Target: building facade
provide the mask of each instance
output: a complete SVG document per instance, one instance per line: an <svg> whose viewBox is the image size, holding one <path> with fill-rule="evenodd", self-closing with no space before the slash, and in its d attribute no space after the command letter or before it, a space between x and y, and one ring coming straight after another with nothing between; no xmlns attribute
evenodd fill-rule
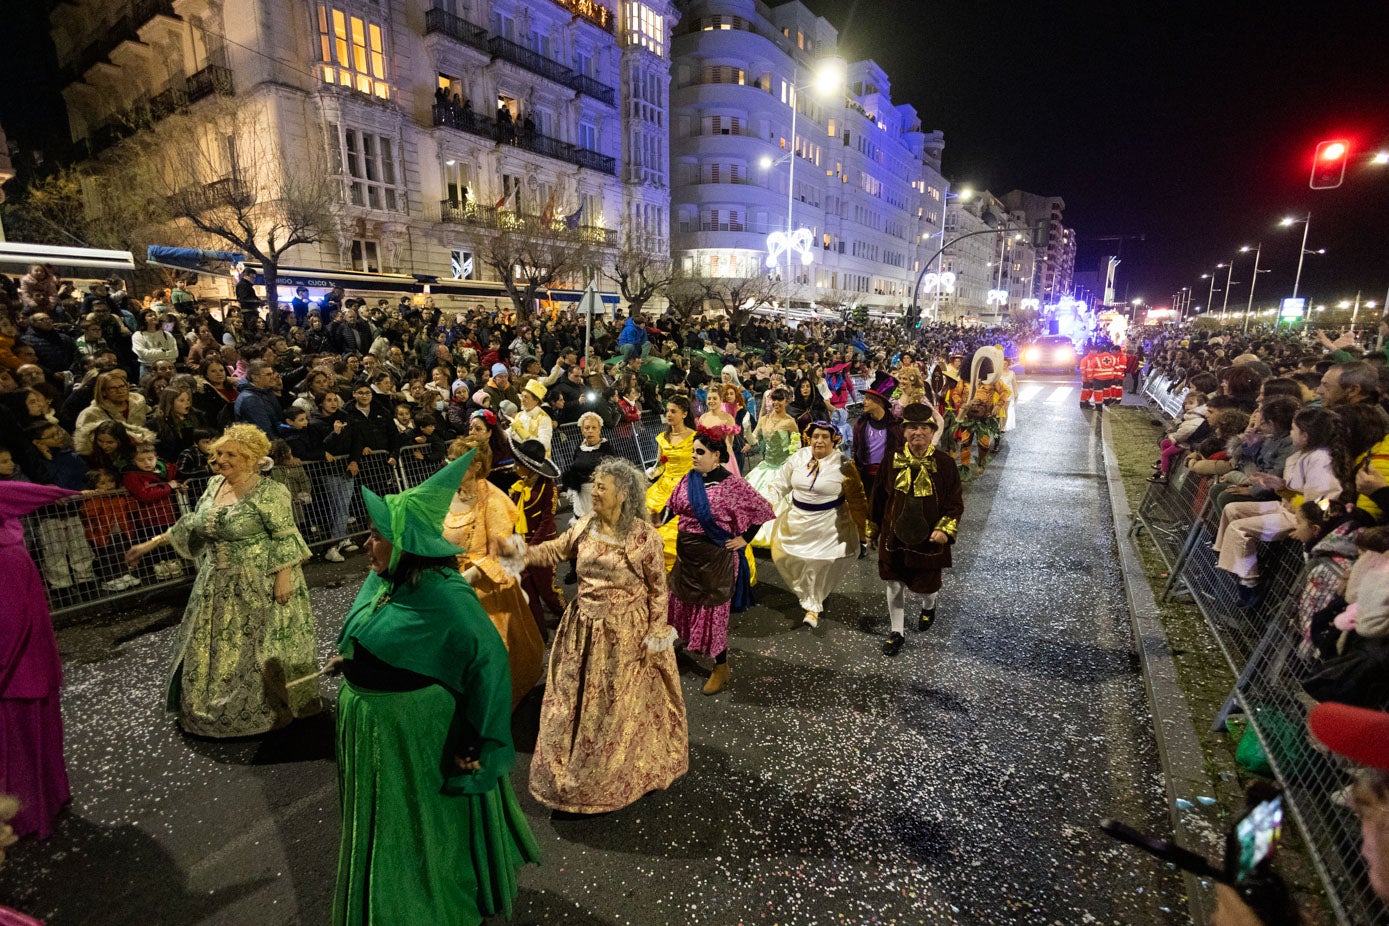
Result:
<svg viewBox="0 0 1389 926"><path fill-rule="evenodd" d="M835 27L796 1L770 8L757 0L696 0L682 4L681 23L674 38L672 104L672 250L681 271L699 277L741 277L770 272L782 286L776 302L797 310L862 306L874 314L899 315L910 303L923 252L942 222L946 188L938 167L944 138L937 132L927 136L913 107L892 103L888 77L873 60L848 65L844 87L823 100L810 87L818 64L838 56ZM768 235L802 230L808 234L810 262L770 244Z"/></svg>
<svg viewBox="0 0 1389 926"><path fill-rule="evenodd" d="M1043 304L1051 304L1072 293L1076 246L1075 232L1063 223L1065 204L1061 197L1032 194L1021 190L1013 190L1002 198L1008 208L1020 214L1026 224L1033 228L1040 224L1045 226L1046 245L1044 251L1037 255L1037 266L1034 275L1034 292Z"/></svg>
<svg viewBox="0 0 1389 926"><path fill-rule="evenodd" d="M669 255L669 156L666 143L671 29L679 18L667 0L223 0L65 0L51 14L52 33L67 82L63 91L73 138L98 164L104 150L133 130L160 131L161 120L219 106L254 115L253 138L229 136L211 143L230 181L248 170L248 148L269 165L319 159L341 186L340 218L325 241L294 248L283 264L372 273L422 274L458 281L497 279L478 258L487 241L519 216L537 217L542 225L579 231L607 261L625 241Z"/></svg>

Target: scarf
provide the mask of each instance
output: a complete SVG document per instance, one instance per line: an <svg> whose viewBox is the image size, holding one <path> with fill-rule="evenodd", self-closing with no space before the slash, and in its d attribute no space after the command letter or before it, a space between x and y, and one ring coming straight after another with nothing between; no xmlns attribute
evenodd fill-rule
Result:
<svg viewBox="0 0 1389 926"><path fill-rule="evenodd" d="M933 454L929 454L924 458L918 458L911 454L909 450L904 449L896 454L893 459L894 489L902 494L914 497L929 497L935 493L931 474L935 472L936 466Z"/></svg>
<svg viewBox="0 0 1389 926"><path fill-rule="evenodd" d="M709 500L703 474L692 469L686 480L687 495L696 519L700 524L707 541L721 548L734 536L715 522ZM734 586L731 602L731 611L743 612L754 602L750 581L750 569L745 559L750 548L746 546L735 553L736 565Z"/></svg>

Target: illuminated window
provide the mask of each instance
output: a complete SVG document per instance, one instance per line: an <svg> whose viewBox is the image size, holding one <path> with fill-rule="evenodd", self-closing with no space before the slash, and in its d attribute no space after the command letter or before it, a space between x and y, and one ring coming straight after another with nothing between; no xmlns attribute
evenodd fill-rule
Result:
<svg viewBox="0 0 1389 926"><path fill-rule="evenodd" d="M357 16L350 16L338 9L320 3L318 10L318 21L320 36L320 75L326 83L348 87L364 94L390 100L391 94L386 65L382 27Z"/></svg>
<svg viewBox="0 0 1389 926"><path fill-rule="evenodd" d="M664 18L646 5L638 2L629 2L625 4L625 18L626 44L630 46L639 46L645 48L660 57L664 57Z"/></svg>
<svg viewBox="0 0 1389 926"><path fill-rule="evenodd" d="M349 201L355 206L390 212L405 212L405 197L399 186L399 176L393 143L390 138L371 134L347 127L343 134L343 163L346 167Z"/></svg>

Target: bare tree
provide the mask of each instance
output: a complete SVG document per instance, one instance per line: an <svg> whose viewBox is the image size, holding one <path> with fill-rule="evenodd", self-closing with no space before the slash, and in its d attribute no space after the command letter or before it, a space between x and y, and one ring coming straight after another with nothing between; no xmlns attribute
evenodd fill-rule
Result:
<svg viewBox="0 0 1389 926"><path fill-rule="evenodd" d="M141 233L146 230L145 212L118 188L110 189L89 171L68 165L41 177L35 178L4 206L5 223L10 236L16 240L67 246L93 247L137 251L143 240Z"/></svg>
<svg viewBox="0 0 1389 926"><path fill-rule="evenodd" d="M705 280L676 273L664 288L668 306L667 311L683 326L703 312L705 305Z"/></svg>
<svg viewBox="0 0 1389 926"><path fill-rule="evenodd" d="M644 306L655 297L665 293L676 276L673 260L655 248L653 239L635 238L629 235L617 252L612 268L601 271L604 276L616 284L633 313L641 311Z"/></svg>
<svg viewBox="0 0 1389 926"><path fill-rule="evenodd" d="M743 277L706 277L703 282L705 298L722 309L734 327L740 327L747 323L756 309L770 305L780 286L767 275L760 274Z"/></svg>
<svg viewBox="0 0 1389 926"><path fill-rule="evenodd" d="M480 260L491 269L502 283L516 310L518 321L525 322L533 315L536 297L543 291L575 281L584 269L592 265L598 257L597 247L581 229L570 229L561 222L544 222L540 217L497 211L492 225L493 229L479 249Z"/></svg>
<svg viewBox="0 0 1389 926"><path fill-rule="evenodd" d="M287 151L285 141L263 130L269 118L255 106L241 102L200 108L162 120L158 132L140 132L120 144L116 152L116 164L103 178L105 187L121 189L121 198L145 203L147 224L157 226L170 243L240 251L261 265L266 294L273 313L278 296L278 271L281 260L292 248L319 243L334 236L345 193L323 145L312 143Z"/></svg>

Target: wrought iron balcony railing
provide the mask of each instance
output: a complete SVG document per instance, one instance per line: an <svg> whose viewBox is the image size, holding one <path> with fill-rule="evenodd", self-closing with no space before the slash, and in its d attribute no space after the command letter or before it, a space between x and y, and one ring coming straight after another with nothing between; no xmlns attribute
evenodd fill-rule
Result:
<svg viewBox="0 0 1389 926"><path fill-rule="evenodd" d="M436 104L432 109L433 124L458 130L503 144L508 144L548 157L616 176L617 166L615 158L534 132L528 132L520 125L505 122L448 104Z"/></svg>

